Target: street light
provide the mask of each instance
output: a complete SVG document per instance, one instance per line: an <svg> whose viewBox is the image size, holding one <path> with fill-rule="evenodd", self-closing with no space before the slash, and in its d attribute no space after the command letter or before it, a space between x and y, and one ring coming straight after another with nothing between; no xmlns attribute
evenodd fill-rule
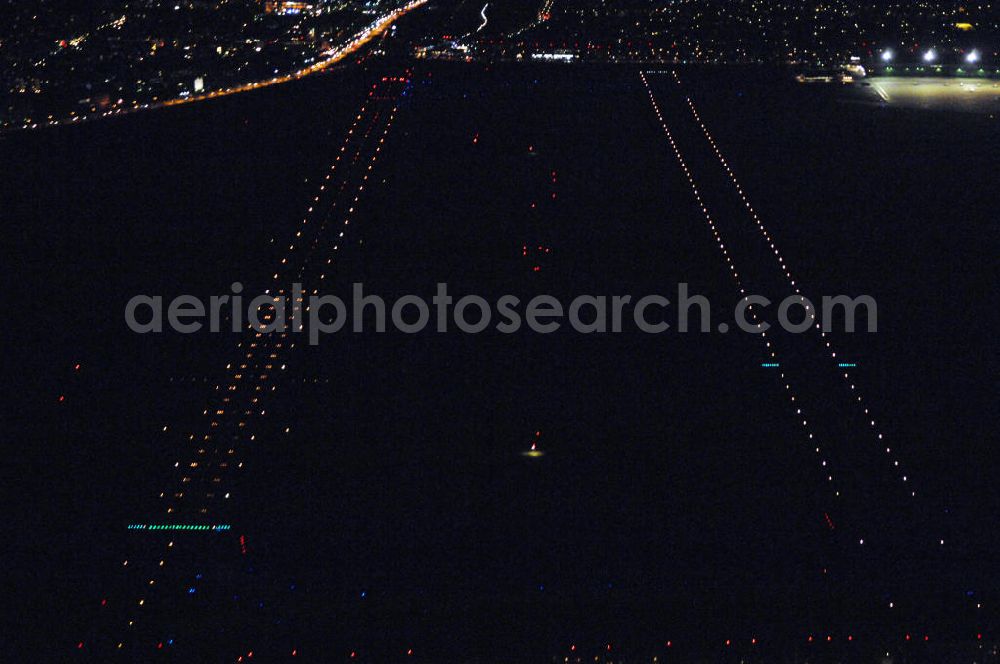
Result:
<svg viewBox="0 0 1000 664"><path fill-rule="evenodd" d="M885 62L889 62L893 59L894 55L892 49L887 49L881 53L881 59Z"/></svg>
<svg viewBox="0 0 1000 664"><path fill-rule="evenodd" d="M934 49L928 49L924 54L922 59L926 62L933 62L938 57Z"/></svg>
<svg viewBox="0 0 1000 664"><path fill-rule="evenodd" d="M980 58L980 53L976 50L971 50L965 57L966 63L974 63L978 62Z"/></svg>

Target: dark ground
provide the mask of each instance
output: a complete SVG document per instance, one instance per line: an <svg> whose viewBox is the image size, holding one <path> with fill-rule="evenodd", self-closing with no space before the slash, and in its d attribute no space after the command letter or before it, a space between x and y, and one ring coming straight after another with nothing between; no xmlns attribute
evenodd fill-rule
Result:
<svg viewBox="0 0 1000 664"><path fill-rule="evenodd" d="M758 367L763 358L758 341L740 334L584 335L337 334L293 356L287 383L270 404L246 483L247 513L235 526L254 542L279 615L292 615L289 640L335 660L354 649L384 662L411 646L429 662L468 657L523 662L563 653L574 642L588 655L610 642L627 653L650 653L668 638L690 650L755 636L785 654L808 633L859 634L857 649L900 643L905 631L966 642L995 622L973 604L995 597L996 491L989 462L995 429L994 191L997 121L988 117L893 111L840 103L825 92L783 84L771 71L685 70L700 111L794 270L815 294L870 293L879 301L879 333L839 338L875 411L908 465L922 502L904 514L885 501L849 513L836 536L824 524L825 488L776 379ZM276 250L291 234L375 70L354 70L212 103L0 139L4 240L8 248L8 469L14 478L6 562L20 616L58 616L47 645L72 650L129 537L124 523L153 519L143 505L165 485L175 440L159 431L196 416L236 345L232 336L133 335L123 324L124 303L135 293L223 293L238 279L252 292L266 282ZM675 293L679 281L713 301L715 321L727 319L737 294L662 135L634 68L420 65L333 283L342 294L354 280L387 297L413 292L429 297L440 280L455 294L617 294ZM524 242L554 248L538 274L520 254ZM859 552L846 533L900 536ZM522 458L535 430L542 430L543 459ZM925 551L944 532L947 551ZM673 94L662 79L657 97Z"/></svg>

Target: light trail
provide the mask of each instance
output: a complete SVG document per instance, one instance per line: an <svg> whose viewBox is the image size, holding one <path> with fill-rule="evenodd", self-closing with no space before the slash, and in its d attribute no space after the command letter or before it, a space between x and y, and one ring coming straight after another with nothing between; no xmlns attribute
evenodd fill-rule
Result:
<svg viewBox="0 0 1000 664"><path fill-rule="evenodd" d="M481 25L477 28L476 33L480 32L487 25L488 21L486 14L486 10L489 5L488 1L483 7L481 11L480 15L483 21Z"/></svg>

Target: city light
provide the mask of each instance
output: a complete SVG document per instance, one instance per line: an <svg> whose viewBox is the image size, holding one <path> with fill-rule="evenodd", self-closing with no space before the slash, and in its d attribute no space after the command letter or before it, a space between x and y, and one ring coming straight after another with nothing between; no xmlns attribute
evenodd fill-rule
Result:
<svg viewBox="0 0 1000 664"><path fill-rule="evenodd" d="M980 55L978 50L973 50L965 56L965 61L968 63L977 63L980 59Z"/></svg>
<svg viewBox="0 0 1000 664"><path fill-rule="evenodd" d="M937 59L937 55L935 49L928 49L923 55L923 60L926 62L932 62Z"/></svg>
<svg viewBox="0 0 1000 664"><path fill-rule="evenodd" d="M881 59L885 62L889 62L893 60L894 54L891 49L887 49L881 53Z"/></svg>

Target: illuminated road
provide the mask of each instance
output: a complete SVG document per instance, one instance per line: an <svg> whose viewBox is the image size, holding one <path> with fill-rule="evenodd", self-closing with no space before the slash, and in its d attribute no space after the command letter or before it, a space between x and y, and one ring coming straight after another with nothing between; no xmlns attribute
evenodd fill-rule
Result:
<svg viewBox="0 0 1000 664"><path fill-rule="evenodd" d="M50 120L40 123L25 124L18 127L4 129L0 131L13 131L63 125L70 125L94 119L123 115L140 111L183 105L229 96L295 81L324 70L356 53L369 42L383 33L397 20L411 11L425 4L428 0L412 0L410 3L378 18L358 33L347 43L323 53L323 59L297 71L284 75L200 94L143 104L136 102L130 107L120 107L98 113L83 116L77 115L61 120Z"/></svg>

